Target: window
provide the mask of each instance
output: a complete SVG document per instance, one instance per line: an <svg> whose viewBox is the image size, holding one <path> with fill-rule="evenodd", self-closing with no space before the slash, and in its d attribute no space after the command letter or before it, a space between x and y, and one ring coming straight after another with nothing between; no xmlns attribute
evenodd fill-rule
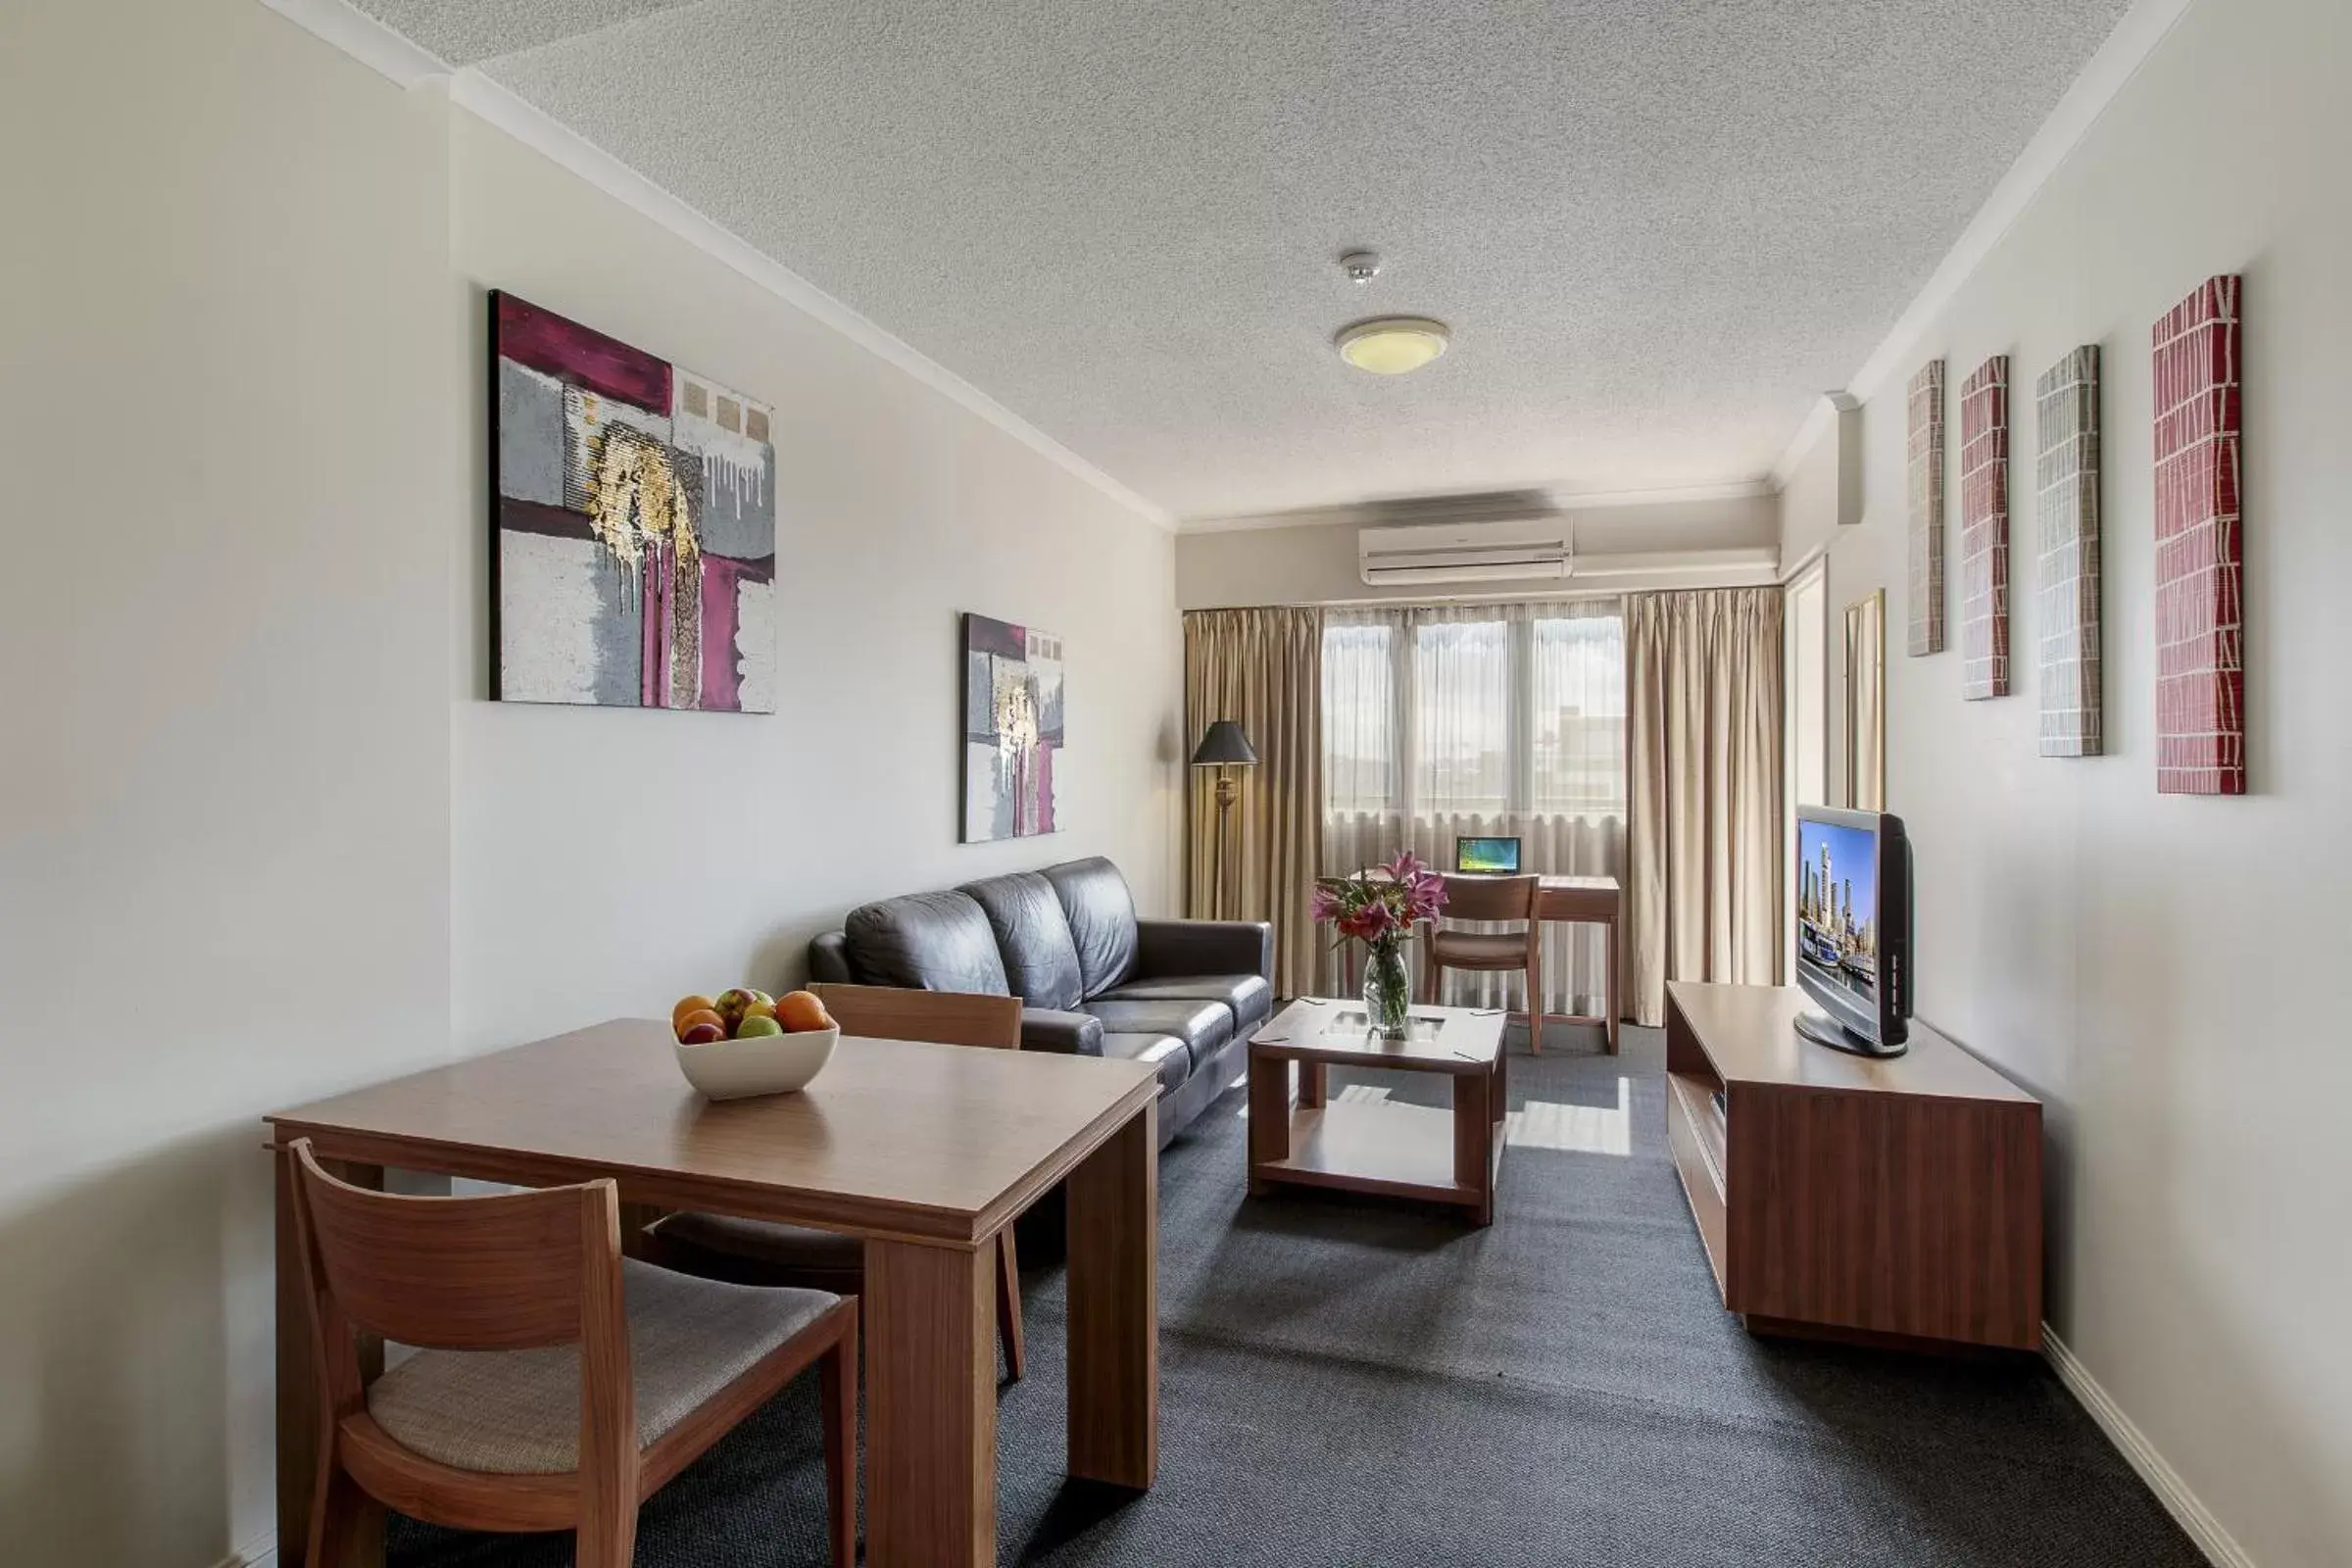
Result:
<svg viewBox="0 0 2352 1568"><path fill-rule="evenodd" d="M1326 621L1323 671L1325 806L1328 812L1391 812L1413 816L1622 815L1625 802L1625 672L1623 623L1613 603L1335 612Z"/></svg>

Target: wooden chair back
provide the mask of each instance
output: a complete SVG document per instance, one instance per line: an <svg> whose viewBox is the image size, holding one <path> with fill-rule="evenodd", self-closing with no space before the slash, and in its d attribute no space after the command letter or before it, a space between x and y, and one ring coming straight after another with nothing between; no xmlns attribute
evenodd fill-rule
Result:
<svg viewBox="0 0 2352 1568"><path fill-rule="evenodd" d="M1534 922L1541 880L1539 875L1488 876L1447 874L1443 878L1447 899L1441 919Z"/></svg>
<svg viewBox="0 0 2352 1568"><path fill-rule="evenodd" d="M810 986L846 1035L1001 1049L1019 1049L1023 1004L1019 998L987 994L940 992L830 982Z"/></svg>
<svg viewBox="0 0 2352 1568"><path fill-rule="evenodd" d="M618 1208L615 1185L608 1179L579 1186L476 1198L404 1197L353 1187L324 1171L303 1139L291 1146L296 1161L296 1213L317 1290L348 1325L405 1344L431 1348L486 1350L527 1348L581 1342L587 1337L591 1297L620 1293Z"/></svg>

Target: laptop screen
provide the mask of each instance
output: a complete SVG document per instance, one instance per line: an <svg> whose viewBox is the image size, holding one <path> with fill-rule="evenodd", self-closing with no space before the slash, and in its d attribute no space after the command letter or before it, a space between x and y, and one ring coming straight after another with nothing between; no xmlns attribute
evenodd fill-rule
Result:
<svg viewBox="0 0 2352 1568"><path fill-rule="evenodd" d="M1517 837L1458 836L1456 842L1456 871L1462 873L1518 874L1521 863L1521 840Z"/></svg>

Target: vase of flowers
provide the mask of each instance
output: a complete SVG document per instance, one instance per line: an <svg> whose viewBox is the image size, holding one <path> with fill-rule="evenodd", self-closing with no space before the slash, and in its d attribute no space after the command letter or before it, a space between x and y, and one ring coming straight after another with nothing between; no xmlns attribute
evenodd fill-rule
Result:
<svg viewBox="0 0 2352 1568"><path fill-rule="evenodd" d="M1350 876L1317 879L1309 907L1315 921L1335 923L1342 942L1361 942L1366 955L1362 996L1371 1029L1386 1039L1401 1039L1407 1033L1410 986L1402 950L1418 921L1435 918L1445 905L1445 882L1407 850L1386 865Z"/></svg>

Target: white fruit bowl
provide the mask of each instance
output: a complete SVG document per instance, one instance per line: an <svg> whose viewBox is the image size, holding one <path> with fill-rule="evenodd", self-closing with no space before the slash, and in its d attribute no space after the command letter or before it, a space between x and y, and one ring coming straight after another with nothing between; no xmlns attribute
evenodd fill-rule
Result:
<svg viewBox="0 0 2352 1568"><path fill-rule="evenodd" d="M710 1101L724 1101L797 1091L806 1087L826 1065L841 1036L838 1027L688 1045L675 1044L678 1065L693 1087Z"/></svg>

